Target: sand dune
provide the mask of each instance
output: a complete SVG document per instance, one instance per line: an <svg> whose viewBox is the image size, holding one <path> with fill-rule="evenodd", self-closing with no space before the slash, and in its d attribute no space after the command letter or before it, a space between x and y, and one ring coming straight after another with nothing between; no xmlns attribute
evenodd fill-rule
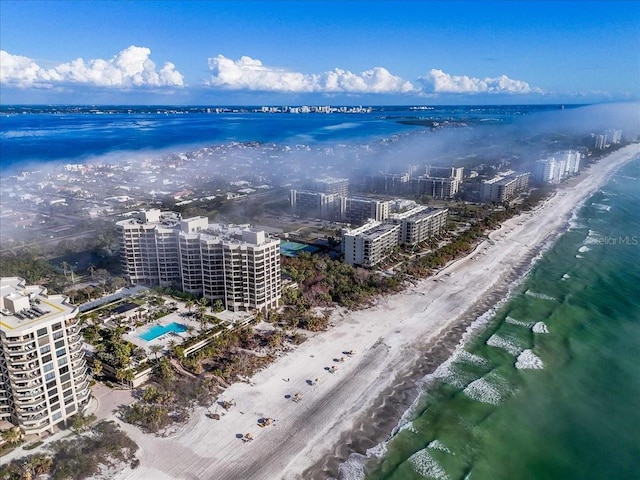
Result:
<svg viewBox="0 0 640 480"><path fill-rule="evenodd" d="M401 293L380 298L372 308L353 312L335 311L332 320L336 327L316 335L254 377L251 383L233 384L221 398L237 404L218 420L209 419L202 408L194 412L190 421L171 437L159 438L144 434L131 425L122 424L123 429L140 445L140 466L134 470L126 469L118 473L116 479L235 479L268 479L327 478L324 461L331 465L350 454L345 435L358 437L357 430L373 427L387 435L398 420L382 413L387 403L399 400L387 393L389 388L406 389L408 383L435 365L432 356L450 349L470 321L500 298L510 283L527 268L544 243L552 241L565 229L572 212L580 202L602 185L614 170L640 152L640 145L631 145L601 160L534 211L509 220L468 256L453 263L435 277L424 280ZM262 428L257 423L260 417L274 418L276 424ZM237 437L250 432L254 440L246 443ZM302 397L298 403L287 397L297 393ZM342 352L354 349L356 355L348 356ZM447 339L441 336L447 331L451 331ZM337 366L334 374L326 369Z"/></svg>

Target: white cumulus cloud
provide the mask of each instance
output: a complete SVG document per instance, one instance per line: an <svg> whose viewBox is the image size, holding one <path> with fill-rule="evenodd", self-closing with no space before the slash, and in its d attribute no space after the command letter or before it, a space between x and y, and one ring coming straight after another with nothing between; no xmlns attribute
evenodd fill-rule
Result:
<svg viewBox="0 0 640 480"><path fill-rule="evenodd" d="M174 64L166 62L160 70L156 70L156 64L150 59L151 49L144 47L138 47L133 45L121 51L109 60L97 59L85 60L81 58L49 68L44 68L28 57L10 54L4 50L0 51L0 83L24 88L31 87L49 87L65 84L83 84L104 87L130 88L137 87L184 87L184 77L176 69Z"/></svg>
<svg viewBox="0 0 640 480"><path fill-rule="evenodd" d="M337 68L330 71L318 74L307 74L264 65L260 60L245 56L235 61L221 55L209 59L209 64L212 74L208 85L236 90L243 89L257 91L300 93L314 92L319 93L403 93L416 92L415 88L410 82L391 74L386 68L376 67L360 73L355 73Z"/></svg>
<svg viewBox="0 0 640 480"><path fill-rule="evenodd" d="M424 85L426 91L436 93L455 93L462 94L485 93L510 93L519 94L536 92L540 93L539 89L533 88L525 81L511 79L505 75L493 78L488 78L481 79L464 75L450 75L439 69L431 69L426 77L419 78L420 83Z"/></svg>

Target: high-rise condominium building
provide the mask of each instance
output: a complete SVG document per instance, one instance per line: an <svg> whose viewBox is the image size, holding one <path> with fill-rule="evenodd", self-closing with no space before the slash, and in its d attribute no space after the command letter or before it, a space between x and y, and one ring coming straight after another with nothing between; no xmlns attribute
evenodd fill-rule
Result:
<svg viewBox="0 0 640 480"><path fill-rule="evenodd" d="M340 219L345 209L345 197L338 193L324 193L315 191L299 190L292 189L290 192L290 204L297 214L305 217L318 218L329 220L333 220Z"/></svg>
<svg viewBox="0 0 640 480"><path fill-rule="evenodd" d="M342 251L345 263L367 267L372 267L386 259L398 245L415 245L435 235L442 233L446 227L448 209L430 209L425 206L418 206L408 211L390 215L388 222L371 221L355 229L342 231Z"/></svg>
<svg viewBox="0 0 640 480"><path fill-rule="evenodd" d="M435 235L441 234L445 229L448 216L448 209L431 209L425 206L419 206L402 213L392 214L389 219L392 223L400 225L399 238L399 243L405 245L415 245L426 240Z"/></svg>
<svg viewBox="0 0 640 480"><path fill-rule="evenodd" d="M7 421L21 428L26 434L39 434L47 430L53 432L56 425L83 411L90 399L90 390L78 317L78 308L68 303L68 297L61 295L48 295L45 288L38 286L26 286L23 279L15 277L5 277L0 280L0 420Z"/></svg>
<svg viewBox="0 0 640 480"><path fill-rule="evenodd" d="M133 284L172 286L197 295L201 295L212 301L221 300L227 309L234 311L274 308L278 305L281 287L279 240L267 236L264 231L256 231L247 226L228 226L209 223L206 217L198 217L182 220L177 213L154 210L142 211L139 217L117 222L123 266Z"/></svg>
<svg viewBox="0 0 640 480"><path fill-rule="evenodd" d="M310 189L314 191L330 194L337 194L344 197L348 196L349 180L346 178L322 177L316 179L313 181Z"/></svg>
<svg viewBox="0 0 640 480"><path fill-rule="evenodd" d="M372 220L361 227L351 230L344 230L342 233L342 252L344 256L344 262L351 265L357 265L367 267L372 267L386 259L398 244L400 225L396 225Z"/></svg>
<svg viewBox="0 0 640 480"><path fill-rule="evenodd" d="M352 224L360 225L365 223L370 219L382 221L389 217L391 201L387 201L365 198L347 197L345 201L345 208L342 216L342 220Z"/></svg>

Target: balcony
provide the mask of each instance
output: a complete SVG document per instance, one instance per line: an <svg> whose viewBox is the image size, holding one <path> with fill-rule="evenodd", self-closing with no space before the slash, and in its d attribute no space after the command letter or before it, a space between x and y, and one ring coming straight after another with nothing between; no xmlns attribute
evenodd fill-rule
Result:
<svg viewBox="0 0 640 480"><path fill-rule="evenodd" d="M25 427L29 426L33 428L38 427L44 425L48 423L48 412L44 412L33 416L22 416L22 423Z"/></svg>
<svg viewBox="0 0 640 480"><path fill-rule="evenodd" d="M77 399L77 403L81 404L89 398L91 394L91 391L89 387L89 383L87 382L83 382L83 384L79 385L76 389Z"/></svg>
<svg viewBox="0 0 640 480"><path fill-rule="evenodd" d="M21 403L20 405L16 405L16 408L20 415L27 415L36 414L43 411L47 409L47 404L46 399L44 395L39 399L35 399L28 403Z"/></svg>
<svg viewBox="0 0 640 480"><path fill-rule="evenodd" d="M24 399L35 397L44 393L44 389L42 388L38 388L25 393L17 393L14 397L20 401Z"/></svg>
<svg viewBox="0 0 640 480"><path fill-rule="evenodd" d="M79 384L83 382L87 379L86 368L82 368L79 373L74 375L74 380L76 384Z"/></svg>
<svg viewBox="0 0 640 480"><path fill-rule="evenodd" d="M65 321L65 325L68 329L68 327L73 327L78 326L80 321L79 317L75 317Z"/></svg>
<svg viewBox="0 0 640 480"><path fill-rule="evenodd" d="M88 378L85 378L85 380L79 383L75 386L76 395L78 399L83 398L87 395L91 393L90 384Z"/></svg>
<svg viewBox="0 0 640 480"><path fill-rule="evenodd" d="M69 347L69 351L68 353L72 355L79 353L83 353L83 343L81 342L76 342L78 343L70 344Z"/></svg>
<svg viewBox="0 0 640 480"><path fill-rule="evenodd" d="M15 382L24 382L32 379L39 378L40 378L41 374L40 370L38 369L39 370L32 371L28 373L9 373L9 378Z"/></svg>
<svg viewBox="0 0 640 480"><path fill-rule="evenodd" d="M25 363L25 361L19 361L6 366L9 373L20 374L25 373L29 373L33 371L39 367L39 363L35 362Z"/></svg>
<svg viewBox="0 0 640 480"><path fill-rule="evenodd" d="M41 391L40 394L29 398L20 399L16 398L15 401L16 408L21 409L28 406L34 406L42 404L46 405L46 396L44 395L44 391Z"/></svg>
<svg viewBox="0 0 640 480"><path fill-rule="evenodd" d="M32 362L37 359L37 355L35 353L27 354L22 353L24 354L13 356L11 358L9 364L13 366L14 368L20 365L24 364L28 364Z"/></svg>
<svg viewBox="0 0 640 480"><path fill-rule="evenodd" d="M35 339L33 338L13 337L15 338L5 338L5 345L10 348L15 347L25 348L28 344L32 344L31 349L35 348Z"/></svg>
<svg viewBox="0 0 640 480"><path fill-rule="evenodd" d="M24 383L20 385L15 385L14 388L15 392L23 392L31 390L37 387L41 387L43 383L41 379Z"/></svg>

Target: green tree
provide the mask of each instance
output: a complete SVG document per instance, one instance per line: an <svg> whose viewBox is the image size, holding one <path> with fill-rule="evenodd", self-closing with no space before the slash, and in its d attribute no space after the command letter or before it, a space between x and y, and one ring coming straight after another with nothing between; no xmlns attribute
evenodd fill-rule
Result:
<svg viewBox="0 0 640 480"><path fill-rule="evenodd" d="M149 349L152 354L153 354L156 361L156 363L158 359L158 355L163 349L162 345L156 344L149 346Z"/></svg>
<svg viewBox="0 0 640 480"><path fill-rule="evenodd" d="M14 444L18 443L22 440L23 436L22 430L18 427L12 427L2 432L2 436L3 440L9 444Z"/></svg>
<svg viewBox="0 0 640 480"><path fill-rule="evenodd" d="M93 377L99 377L102 375L103 371L103 363L97 358L93 360L92 369Z"/></svg>

